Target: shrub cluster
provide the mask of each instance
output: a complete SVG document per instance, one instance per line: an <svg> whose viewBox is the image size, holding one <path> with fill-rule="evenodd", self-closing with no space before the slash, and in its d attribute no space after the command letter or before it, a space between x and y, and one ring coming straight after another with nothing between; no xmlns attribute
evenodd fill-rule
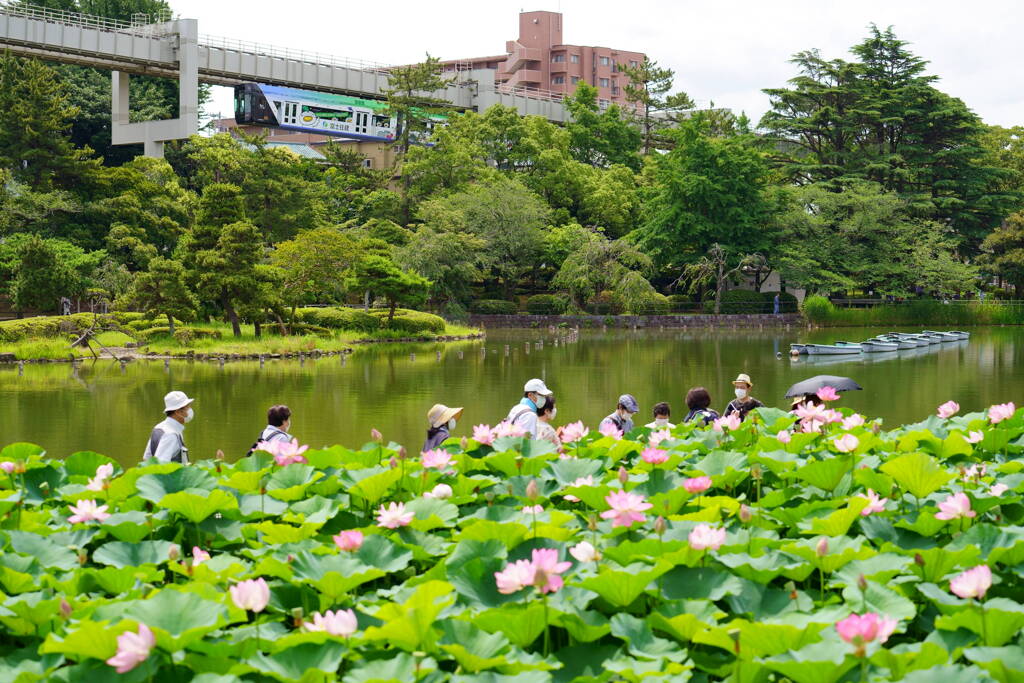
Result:
<svg viewBox="0 0 1024 683"><path fill-rule="evenodd" d="M469 309L471 313L486 315L512 315L518 313L518 305L514 301L488 299L478 300L471 303Z"/></svg>
<svg viewBox="0 0 1024 683"><path fill-rule="evenodd" d="M526 309L528 313L535 315L559 315L564 314L567 309L568 301L562 296L551 294L537 294L528 298L526 302Z"/></svg>

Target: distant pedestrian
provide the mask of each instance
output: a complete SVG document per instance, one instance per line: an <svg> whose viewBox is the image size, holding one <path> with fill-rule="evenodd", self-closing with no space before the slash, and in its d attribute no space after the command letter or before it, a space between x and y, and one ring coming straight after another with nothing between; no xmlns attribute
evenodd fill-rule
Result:
<svg viewBox="0 0 1024 683"><path fill-rule="evenodd" d="M194 412L191 406L194 400L181 391L170 391L164 398L166 419L156 425L153 429L143 455L143 461L153 458L160 463L167 463L176 462L188 465L188 451L183 440L184 425L192 420L194 416Z"/></svg>
<svg viewBox="0 0 1024 683"><path fill-rule="evenodd" d="M635 398L629 394L625 394L619 397L616 411L604 418L600 424L599 428L611 425L625 434L634 428L634 424L632 416L639 412L639 407Z"/></svg>
<svg viewBox="0 0 1024 683"><path fill-rule="evenodd" d="M524 386L523 398L509 411L505 421L521 428L533 438L537 438L537 419L538 411L542 409L553 392L547 388L543 380L534 378L528 381Z"/></svg>
<svg viewBox="0 0 1024 683"><path fill-rule="evenodd" d="M686 397L686 402L689 412L684 419L684 422L699 420L705 425L711 424L715 420L719 418L719 414L710 408L711 402L711 398L709 393L705 387L696 387L689 390Z"/></svg>
<svg viewBox="0 0 1024 683"><path fill-rule="evenodd" d="M734 391L736 398L728 404L723 413L725 418L734 413L738 414L741 420L745 419L748 413L755 408L764 407L764 404L749 394L752 387L752 383L749 376L741 372L733 382L734 387Z"/></svg>
<svg viewBox="0 0 1024 683"><path fill-rule="evenodd" d="M774 315L780 314L780 293L775 293L773 300L773 311Z"/></svg>
<svg viewBox="0 0 1024 683"><path fill-rule="evenodd" d="M449 438L463 412L463 407L451 408L441 404L435 404L428 412L427 417L429 426L427 432L427 436L422 451L432 450L438 447Z"/></svg>
<svg viewBox="0 0 1024 683"><path fill-rule="evenodd" d="M676 426L669 421L671 414L671 409L669 404L665 402L658 402L653 408L653 422L647 424L646 427L652 429L672 429Z"/></svg>
<svg viewBox="0 0 1024 683"><path fill-rule="evenodd" d="M556 400L554 396L548 396L543 408L539 409L537 416L537 427L536 440L548 440L557 447L561 446L561 441L558 436L556 429L551 425L557 414Z"/></svg>
<svg viewBox="0 0 1024 683"><path fill-rule="evenodd" d="M247 455L251 455L257 448L260 443L289 442L294 438L290 435L292 413L286 405L275 405L268 409L267 416L267 424L256 441L249 450Z"/></svg>

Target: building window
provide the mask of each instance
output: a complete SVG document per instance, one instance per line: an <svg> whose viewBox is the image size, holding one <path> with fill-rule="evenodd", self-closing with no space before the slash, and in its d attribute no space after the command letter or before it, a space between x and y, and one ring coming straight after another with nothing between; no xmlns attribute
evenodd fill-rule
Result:
<svg viewBox="0 0 1024 683"><path fill-rule="evenodd" d="M601 78L600 77L599 82L600 87L605 87L605 88L610 86L610 80L607 78Z"/></svg>
<svg viewBox="0 0 1024 683"><path fill-rule="evenodd" d="M617 86L612 86L612 95L614 96L619 94L620 92L620 88L616 85Z"/></svg>
<svg viewBox="0 0 1024 683"><path fill-rule="evenodd" d="M559 53L552 56L552 62L558 63L565 62L565 53Z"/></svg>
<svg viewBox="0 0 1024 683"><path fill-rule="evenodd" d="M601 109L605 109L610 106L610 101L606 99L600 99L599 102L599 106Z"/></svg>
<svg viewBox="0 0 1024 683"><path fill-rule="evenodd" d="M580 81L580 77L578 76L571 76L571 82L572 84L576 84Z"/></svg>
<svg viewBox="0 0 1024 683"><path fill-rule="evenodd" d="M576 64L580 62L580 55L576 54L572 54L570 57L571 64L572 63Z"/></svg>
<svg viewBox="0 0 1024 683"><path fill-rule="evenodd" d="M610 63L610 59L611 58L603 56L599 58L599 62L601 66L608 66Z"/></svg>
<svg viewBox="0 0 1024 683"><path fill-rule="evenodd" d="M553 77L552 78L552 84L559 85L564 84L565 81L564 76L555 76Z"/></svg>
<svg viewBox="0 0 1024 683"><path fill-rule="evenodd" d="M373 167L372 164L372 159L368 158L364 158L362 162L363 167L368 169Z"/></svg>
<svg viewBox="0 0 1024 683"><path fill-rule="evenodd" d="M630 67L635 68L637 68L639 64L637 60L630 60Z"/></svg>

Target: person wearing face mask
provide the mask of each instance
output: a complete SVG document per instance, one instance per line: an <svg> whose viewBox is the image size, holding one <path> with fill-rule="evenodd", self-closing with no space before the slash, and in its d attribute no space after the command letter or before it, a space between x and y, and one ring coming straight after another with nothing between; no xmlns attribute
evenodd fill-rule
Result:
<svg viewBox="0 0 1024 683"><path fill-rule="evenodd" d="M524 386L523 398L511 409L506 418L506 422L518 426L529 434L531 438L537 438L537 417L540 410L544 408L549 397L553 395L552 391L548 389L543 380L534 378L528 381Z"/></svg>
<svg viewBox="0 0 1024 683"><path fill-rule="evenodd" d="M450 408L442 404L435 404L428 412L427 416L429 425L425 442L422 451L432 450L440 446L445 440L449 438L463 412L463 408Z"/></svg>
<svg viewBox="0 0 1024 683"><path fill-rule="evenodd" d="M191 406L194 400L181 391L172 391L164 397L166 419L156 425L152 431L143 455L143 461L153 458L160 463L178 462L184 464L188 464L188 450L185 446L183 439L184 425L193 419L194 412Z"/></svg>
<svg viewBox="0 0 1024 683"><path fill-rule="evenodd" d="M608 425L612 425L624 434L630 431L634 428L634 424L632 416L639 412L638 403L632 395L626 394L619 397L616 411L603 419L598 428Z"/></svg>
<svg viewBox="0 0 1024 683"><path fill-rule="evenodd" d="M653 413L654 421L645 425L648 429L672 429L676 426L670 422L671 412L670 405L666 402L658 402L653 408Z"/></svg>
<svg viewBox="0 0 1024 683"><path fill-rule="evenodd" d="M749 375L741 373L733 382L736 398L728 404L723 413L724 418L734 413L738 413L741 420L745 419L748 413L755 408L764 407L764 404L750 395L750 389L753 387Z"/></svg>
<svg viewBox="0 0 1024 683"><path fill-rule="evenodd" d="M556 400L554 396L550 396L546 399L544 407L539 410L537 416L537 429L536 440L548 440L557 447L561 446L561 441L556 430L551 424L557 414Z"/></svg>
<svg viewBox="0 0 1024 683"><path fill-rule="evenodd" d="M292 422L290 409L284 405L276 405L268 409L267 418L268 423L257 440L248 451L247 455L251 455L257 448L261 442L271 443L276 442L290 442L293 438L290 432Z"/></svg>

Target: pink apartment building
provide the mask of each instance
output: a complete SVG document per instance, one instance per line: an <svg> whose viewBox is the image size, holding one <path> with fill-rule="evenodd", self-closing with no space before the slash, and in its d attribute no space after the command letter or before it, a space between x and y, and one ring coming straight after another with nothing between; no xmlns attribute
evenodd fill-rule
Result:
<svg viewBox="0 0 1024 683"><path fill-rule="evenodd" d="M561 12L534 11L519 13L519 38L506 42L506 55L442 61L445 70L480 69L494 69L496 82L511 90L535 90L569 94L580 81L598 88L599 103L603 108L613 103L622 107L631 106L625 99L625 85L628 79L618 66L636 66L645 59L644 53L594 46L568 45L563 43L563 18Z"/></svg>

